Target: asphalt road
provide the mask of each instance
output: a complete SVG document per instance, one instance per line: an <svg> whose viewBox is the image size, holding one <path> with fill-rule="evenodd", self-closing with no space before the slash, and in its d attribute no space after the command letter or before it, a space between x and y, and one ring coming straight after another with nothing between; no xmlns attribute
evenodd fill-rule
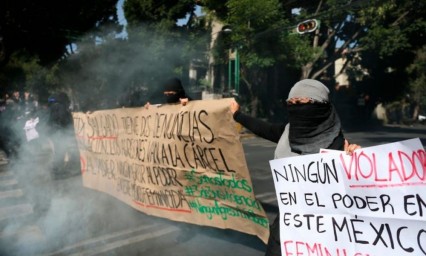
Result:
<svg viewBox="0 0 426 256"><path fill-rule="evenodd" d="M0 255L175 255L236 255L259 256L264 254L265 245L256 237L238 232L174 222L140 213L121 202L105 194L82 187L80 176L62 180L54 180L45 173L46 161L41 158L38 162L22 160L19 164L0 164ZM270 220L274 218L278 211L273 182L268 161L272 158L275 144L246 133L242 138L246 159L252 179L255 195L262 204ZM411 127L396 126L376 127L353 127L344 131L346 137L352 142L367 147L419 137L426 146L426 126L419 126Z"/></svg>

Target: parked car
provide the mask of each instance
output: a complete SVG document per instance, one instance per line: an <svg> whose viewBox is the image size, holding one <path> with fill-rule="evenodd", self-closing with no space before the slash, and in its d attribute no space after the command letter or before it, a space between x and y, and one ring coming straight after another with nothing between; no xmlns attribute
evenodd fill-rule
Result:
<svg viewBox="0 0 426 256"><path fill-rule="evenodd" d="M418 120L421 124L425 124L426 122L426 116L424 115L418 115Z"/></svg>

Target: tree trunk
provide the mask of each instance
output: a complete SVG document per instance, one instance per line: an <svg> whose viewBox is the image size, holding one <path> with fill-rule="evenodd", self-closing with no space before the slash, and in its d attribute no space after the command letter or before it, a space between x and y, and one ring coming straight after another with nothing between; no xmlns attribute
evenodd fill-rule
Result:
<svg viewBox="0 0 426 256"><path fill-rule="evenodd" d="M259 99L257 95L253 95L252 97L251 104L251 116L256 117L257 117L258 113L257 108L258 110L259 100Z"/></svg>
<svg viewBox="0 0 426 256"><path fill-rule="evenodd" d="M241 80L246 84L248 91L250 104L250 115L254 117L257 117L257 110L259 101L257 96L255 92L254 91L254 86L257 86L250 82L248 81L257 81L256 79L257 75L256 74L257 72L253 70L247 70L246 68L242 68L241 71Z"/></svg>
<svg viewBox="0 0 426 256"><path fill-rule="evenodd" d="M314 63L310 62L308 63L302 67L302 71L301 74L302 72L300 79L305 79L309 78L310 74L312 70L313 64Z"/></svg>

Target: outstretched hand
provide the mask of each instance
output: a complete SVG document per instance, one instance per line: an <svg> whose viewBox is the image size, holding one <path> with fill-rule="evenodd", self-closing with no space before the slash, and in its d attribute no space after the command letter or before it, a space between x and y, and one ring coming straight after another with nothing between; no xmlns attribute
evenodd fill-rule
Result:
<svg viewBox="0 0 426 256"><path fill-rule="evenodd" d="M144 106L145 109L149 109L150 105L150 104L148 101Z"/></svg>
<svg viewBox="0 0 426 256"><path fill-rule="evenodd" d="M232 114L233 114L239 110L240 106L234 99L232 102L231 100L230 106L230 110Z"/></svg>
<svg viewBox="0 0 426 256"><path fill-rule="evenodd" d="M356 150L361 148L361 146L357 144L351 144L345 139L344 145L344 149L346 153L346 154L351 155L352 155L352 153Z"/></svg>
<svg viewBox="0 0 426 256"><path fill-rule="evenodd" d="M186 106L186 105L189 101L189 99L187 98L180 98L179 100L182 106Z"/></svg>

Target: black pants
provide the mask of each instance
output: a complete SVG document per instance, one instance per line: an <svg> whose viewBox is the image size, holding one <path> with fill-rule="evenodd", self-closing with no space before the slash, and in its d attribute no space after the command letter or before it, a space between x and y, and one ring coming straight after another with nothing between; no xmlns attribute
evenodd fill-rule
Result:
<svg viewBox="0 0 426 256"><path fill-rule="evenodd" d="M273 223L270 227L270 236L269 238L265 256L281 256L281 252L280 235L279 215L278 213Z"/></svg>

